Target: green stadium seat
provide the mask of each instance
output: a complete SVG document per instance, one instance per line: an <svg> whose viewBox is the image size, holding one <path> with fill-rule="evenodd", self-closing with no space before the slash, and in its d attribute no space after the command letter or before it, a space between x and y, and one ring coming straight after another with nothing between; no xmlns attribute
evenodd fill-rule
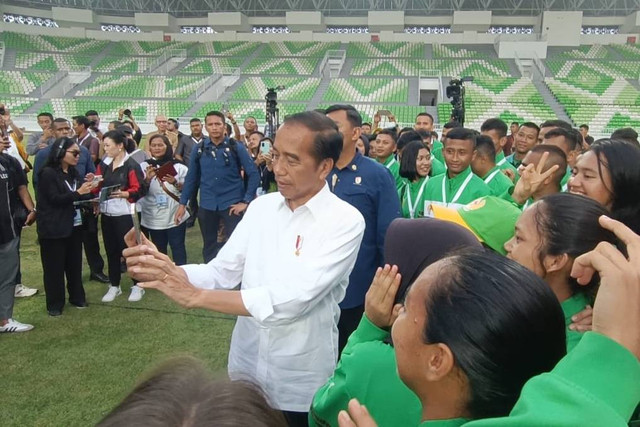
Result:
<svg viewBox="0 0 640 427"><path fill-rule="evenodd" d="M160 76L135 76L131 75L115 76L101 75L86 88L78 92L76 96L108 97L121 98L184 98L192 95L202 83L202 78L197 76L176 76L172 77Z"/></svg>
<svg viewBox="0 0 640 427"><path fill-rule="evenodd" d="M347 102L398 103L406 103L408 100L408 80L404 79L368 78L348 78L346 79L333 79L323 97L324 101L338 102L342 103Z"/></svg>
<svg viewBox="0 0 640 427"><path fill-rule="evenodd" d="M300 75L311 75L319 62L317 59L309 58L268 58L258 57L251 61L250 63L243 72L245 74L267 74Z"/></svg>
<svg viewBox="0 0 640 427"><path fill-rule="evenodd" d="M53 74L47 73L13 71L3 71L0 75L0 93L4 94L27 95L32 92L38 87L51 78Z"/></svg>
<svg viewBox="0 0 640 427"><path fill-rule="evenodd" d="M265 48L261 51L260 56L272 58L275 57L302 57L323 58L328 50L332 50L339 49L341 43L333 42L292 42L287 41L283 42L271 42L266 44Z"/></svg>
<svg viewBox="0 0 640 427"><path fill-rule="evenodd" d="M347 57L356 58L406 58L421 59L425 58L424 44L420 43L398 42L377 42L373 43L357 42L350 42L347 51Z"/></svg>

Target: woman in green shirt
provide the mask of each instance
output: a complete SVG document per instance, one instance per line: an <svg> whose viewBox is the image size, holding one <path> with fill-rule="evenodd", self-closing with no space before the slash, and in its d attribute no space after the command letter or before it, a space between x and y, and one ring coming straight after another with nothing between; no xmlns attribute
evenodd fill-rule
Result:
<svg viewBox="0 0 640 427"><path fill-rule="evenodd" d="M404 218L418 218L424 216L424 190L431 174L432 166L431 154L428 146L421 141L412 141L404 147L400 165L399 173L401 177L405 179L405 183L400 187L398 192L401 203L402 214Z"/></svg>
<svg viewBox="0 0 640 427"><path fill-rule="evenodd" d="M561 304L564 313L567 337L567 350L571 351L580 340L583 334L569 328L573 316L592 304L598 284L598 278L594 277L588 285L580 285L570 275L574 260L579 256L592 250L601 242L617 243L614 234L598 225L599 216L608 214L606 208L590 198L574 194L558 193L543 198L522 213L516 224L514 237L505 244L507 256L532 271L547 283Z"/></svg>
<svg viewBox="0 0 640 427"><path fill-rule="evenodd" d="M384 257L386 263L397 266L397 270L402 274L397 292L389 292L390 298L387 305L375 310L381 304L375 304L375 290L381 285L375 278L365 299L365 312L359 325L349 338L332 376L315 394L309 414L309 426L337 426L338 411L345 409L351 398L357 398L369 408L382 427L414 427L420 422L421 408L420 401L402 382L398 376L394 351L390 342L391 310L395 302L402 301L408 288L415 278L429 265L444 257L450 251L459 248L482 248L477 238L468 230L454 223L432 218L396 219L390 224L385 238ZM376 278L384 272L379 271Z"/></svg>
<svg viewBox="0 0 640 427"><path fill-rule="evenodd" d="M422 404L422 421L428 426L459 426L470 420L505 416L509 414L517 400L524 385L530 378L551 370L565 354L566 350L563 315L555 295L541 279L524 267L513 261L488 251L479 252L466 250L454 254L427 267L410 288L391 331L400 379L419 397Z"/></svg>

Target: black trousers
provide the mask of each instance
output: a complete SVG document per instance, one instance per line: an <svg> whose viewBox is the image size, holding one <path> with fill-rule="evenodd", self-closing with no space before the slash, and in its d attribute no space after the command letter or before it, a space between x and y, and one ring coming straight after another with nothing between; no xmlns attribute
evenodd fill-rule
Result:
<svg viewBox="0 0 640 427"><path fill-rule="evenodd" d="M340 318L338 323L339 341L339 353L341 353L347 343L349 337L356 329L360 322L364 312L364 305L341 310Z"/></svg>
<svg viewBox="0 0 640 427"><path fill-rule="evenodd" d="M104 269L104 261L100 253L100 248L98 238L98 220L96 216L92 214L83 215L83 243L85 254L91 273L102 273Z"/></svg>
<svg viewBox="0 0 640 427"><path fill-rule="evenodd" d="M220 221L222 220L227 238L231 235L235 228L242 218L242 215L229 215L229 209L214 211L205 209L200 206L198 213L198 219L203 240L203 254L204 262L207 263L215 257L220 249L223 245L223 243L218 244L217 240Z"/></svg>
<svg viewBox="0 0 640 427"><path fill-rule="evenodd" d="M46 297L47 310L62 311L65 304L65 275L70 304L83 305L87 302L82 282L82 230L78 227L74 227L74 231L69 237L57 239L40 239L40 250L43 269L43 278Z"/></svg>
<svg viewBox="0 0 640 427"><path fill-rule="evenodd" d="M122 253L126 246L124 240L124 236L133 226L133 221L130 215L112 216L102 215L101 222L104 244L107 257L108 269L108 274L111 286L120 286L121 272L121 261Z"/></svg>

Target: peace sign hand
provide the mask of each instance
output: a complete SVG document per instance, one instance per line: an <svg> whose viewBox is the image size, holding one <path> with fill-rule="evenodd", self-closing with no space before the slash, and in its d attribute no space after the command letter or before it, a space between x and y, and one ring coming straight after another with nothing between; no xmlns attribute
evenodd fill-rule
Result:
<svg viewBox="0 0 640 427"><path fill-rule="evenodd" d="M537 164L538 165L530 164L520 170L520 177L514 189L512 196L514 200L519 204L524 204L540 187L552 174L556 172L559 167L558 165L553 165L547 170L543 172L546 163L549 156L549 152L544 152Z"/></svg>

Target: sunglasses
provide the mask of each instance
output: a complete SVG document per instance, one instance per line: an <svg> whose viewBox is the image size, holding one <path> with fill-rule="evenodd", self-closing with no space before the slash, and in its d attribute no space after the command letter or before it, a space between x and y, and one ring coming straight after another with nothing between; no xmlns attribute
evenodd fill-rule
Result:
<svg viewBox="0 0 640 427"><path fill-rule="evenodd" d="M80 155L80 151L78 150L68 150L67 153L69 153L73 155L74 157L78 157Z"/></svg>

